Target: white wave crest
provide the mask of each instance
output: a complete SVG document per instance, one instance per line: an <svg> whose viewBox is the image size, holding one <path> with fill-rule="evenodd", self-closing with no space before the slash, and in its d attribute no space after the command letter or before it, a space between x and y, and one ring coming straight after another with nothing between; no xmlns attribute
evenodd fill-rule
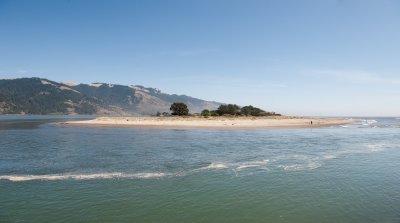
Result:
<svg viewBox="0 0 400 223"><path fill-rule="evenodd" d="M337 155L333 154L326 154L322 156L322 159L325 160L329 160L337 158Z"/></svg>
<svg viewBox="0 0 400 223"><path fill-rule="evenodd" d="M378 123L376 122L378 121L374 120L364 119L366 120L362 120L361 124L365 126L369 126L375 123Z"/></svg>
<svg viewBox="0 0 400 223"><path fill-rule="evenodd" d="M384 151L387 149L393 147L389 144L381 143L368 143L370 144L364 143L366 144L361 144L358 146L354 148L348 149L344 149L329 153L323 154L321 158L322 160L326 160L335 159L343 156L350 155L363 154L376 153Z"/></svg>
<svg viewBox="0 0 400 223"><path fill-rule="evenodd" d="M316 169L322 166L321 165L319 162L310 162L305 164L299 164L285 165L281 165L277 166L279 167L286 171L296 171L311 170Z"/></svg>
<svg viewBox="0 0 400 223"><path fill-rule="evenodd" d="M212 163L205 167L202 167L198 169L201 170L206 170L219 169L223 169L228 168L228 164L222 163L215 162L217 163Z"/></svg>
<svg viewBox="0 0 400 223"><path fill-rule="evenodd" d="M19 181L45 180L82 180L101 179L124 178L137 178L141 179L158 178L168 175L164 173L154 173L148 172L150 173L107 173L85 174L59 174L37 175L0 175L0 180L7 180L16 182Z"/></svg>
<svg viewBox="0 0 400 223"><path fill-rule="evenodd" d="M324 157L319 155L294 154L292 155L284 155L279 157L278 156L276 160L274 160L275 165L278 169L282 169L285 171L299 171L312 170L318 168L322 166Z"/></svg>
<svg viewBox="0 0 400 223"><path fill-rule="evenodd" d="M266 166L268 164L269 160L263 160L261 161L252 161L240 163L237 164L236 169L241 170L239 169L256 168Z"/></svg>
<svg viewBox="0 0 400 223"><path fill-rule="evenodd" d="M241 165L236 168L236 169L240 170L241 169L251 168L258 167L261 165L251 164L243 164L245 165Z"/></svg>
<svg viewBox="0 0 400 223"><path fill-rule="evenodd" d="M384 151L387 146L386 144L365 144L365 147L369 150L366 152L379 152Z"/></svg>
<svg viewBox="0 0 400 223"><path fill-rule="evenodd" d="M259 161L252 161L242 162L230 163L218 162L214 162L210 164L207 166L196 169L195 171L204 170L214 170L225 169L230 168L239 170L249 168L255 168L265 166L268 164L269 160L263 160Z"/></svg>

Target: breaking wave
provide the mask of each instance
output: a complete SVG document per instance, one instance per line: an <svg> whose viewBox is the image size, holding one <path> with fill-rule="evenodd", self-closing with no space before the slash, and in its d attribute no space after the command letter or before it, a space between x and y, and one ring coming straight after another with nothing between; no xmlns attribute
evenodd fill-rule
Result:
<svg viewBox="0 0 400 223"><path fill-rule="evenodd" d="M168 175L164 173L131 173L133 174L125 173L96 173L94 174L59 174L37 175L0 175L0 180L7 180L16 182L19 181L45 180L49 181L60 180L86 180L101 179L124 178L134 178L141 179L158 178L163 177Z"/></svg>
<svg viewBox="0 0 400 223"><path fill-rule="evenodd" d="M194 172L204 170L212 170L227 169L227 168L239 170L244 169L251 168L255 168L266 167L269 161L270 160L261 160L259 161L253 161L239 162L231 163L217 162L213 162L207 166L199 168L194 170Z"/></svg>
<svg viewBox="0 0 400 223"><path fill-rule="evenodd" d="M380 152L385 150L388 145L386 144L382 144L384 143L380 144L379 143L377 144L365 144L366 149L367 148L366 152Z"/></svg>
<svg viewBox="0 0 400 223"><path fill-rule="evenodd" d="M318 168L322 166L323 165L318 162L308 162L310 163L303 164L299 164L283 165L279 165L279 167L286 171L295 171L312 170Z"/></svg>
<svg viewBox="0 0 400 223"><path fill-rule="evenodd" d="M228 165L224 163L214 162L216 163L212 163L207 166L196 169L198 170L215 170L228 168Z"/></svg>
<svg viewBox="0 0 400 223"><path fill-rule="evenodd" d="M377 123L377 121L372 119L363 119L365 120L361 120L361 125L366 126L370 126L376 123Z"/></svg>
<svg viewBox="0 0 400 223"><path fill-rule="evenodd" d="M293 171L303 171L316 169L322 166L326 161L339 158L351 154L359 154L374 153L383 151L391 146L383 143L364 143L352 149L345 149L310 155L296 154L280 156L276 157L271 160L266 159L240 162L212 162L205 166L175 173L155 172L127 173L118 172L104 173L79 174L75 173L37 175L0 175L0 180L8 180L14 182L40 180L45 181L68 180L83 180L106 179L126 179L150 179L166 177L180 177L200 172L213 171L230 170L234 171L236 175L241 171L245 173L254 170L266 170L270 169L274 170Z"/></svg>

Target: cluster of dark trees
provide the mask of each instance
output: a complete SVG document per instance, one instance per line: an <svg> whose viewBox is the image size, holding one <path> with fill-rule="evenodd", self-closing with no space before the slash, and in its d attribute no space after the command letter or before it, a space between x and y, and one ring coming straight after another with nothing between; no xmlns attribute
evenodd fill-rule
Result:
<svg viewBox="0 0 400 223"><path fill-rule="evenodd" d="M172 115L184 116L189 114L189 110L186 104L181 102L176 102L171 105L170 110Z"/></svg>
<svg viewBox="0 0 400 223"><path fill-rule="evenodd" d="M210 111L206 109L202 111L201 115L205 117L212 116L223 116L227 115L236 116L269 116L280 115L273 112L267 112L259 108L251 106L252 105L241 107L235 104L228 104L226 105L220 105L218 109Z"/></svg>
<svg viewBox="0 0 400 223"><path fill-rule="evenodd" d="M280 115L273 112L267 112L259 108L251 106L252 105L241 107L235 104L228 104L226 105L220 105L217 110L211 110L211 111L206 109L201 112L201 115L205 117L214 116L223 116L227 115L234 116L278 116ZM171 105L170 110L172 115L176 115L181 116L189 115L189 110L186 104L181 102L176 102ZM157 115L160 117L161 113ZM163 113L163 115L167 115L165 114Z"/></svg>

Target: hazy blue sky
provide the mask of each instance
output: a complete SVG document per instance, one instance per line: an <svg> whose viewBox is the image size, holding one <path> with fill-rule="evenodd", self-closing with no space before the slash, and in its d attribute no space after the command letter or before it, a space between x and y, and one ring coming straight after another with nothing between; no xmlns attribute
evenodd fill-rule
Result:
<svg viewBox="0 0 400 223"><path fill-rule="evenodd" d="M282 1L190 0L170 1L164 0L118 1L61 0L37 1L0 0L0 78L28 77L36 76L58 81L71 81L87 83L102 82L121 84L136 84L158 88L167 93L185 94L204 99L243 105L251 104L265 109L288 114L313 115L385 115L400 116L400 1L368 0L353 1L349 0Z"/></svg>

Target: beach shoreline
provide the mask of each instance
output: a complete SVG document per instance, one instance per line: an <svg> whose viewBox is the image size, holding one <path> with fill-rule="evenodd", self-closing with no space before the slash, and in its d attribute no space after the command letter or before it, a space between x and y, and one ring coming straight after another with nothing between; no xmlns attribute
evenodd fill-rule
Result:
<svg viewBox="0 0 400 223"><path fill-rule="evenodd" d="M270 117L211 117L207 118L201 117L99 117L92 120L62 122L58 124L67 125L100 126L131 126L142 127L175 128L179 127L186 128L230 128L234 129L239 128L312 128L351 124L355 122L355 119L337 118L323 118L301 117L277 116Z"/></svg>

